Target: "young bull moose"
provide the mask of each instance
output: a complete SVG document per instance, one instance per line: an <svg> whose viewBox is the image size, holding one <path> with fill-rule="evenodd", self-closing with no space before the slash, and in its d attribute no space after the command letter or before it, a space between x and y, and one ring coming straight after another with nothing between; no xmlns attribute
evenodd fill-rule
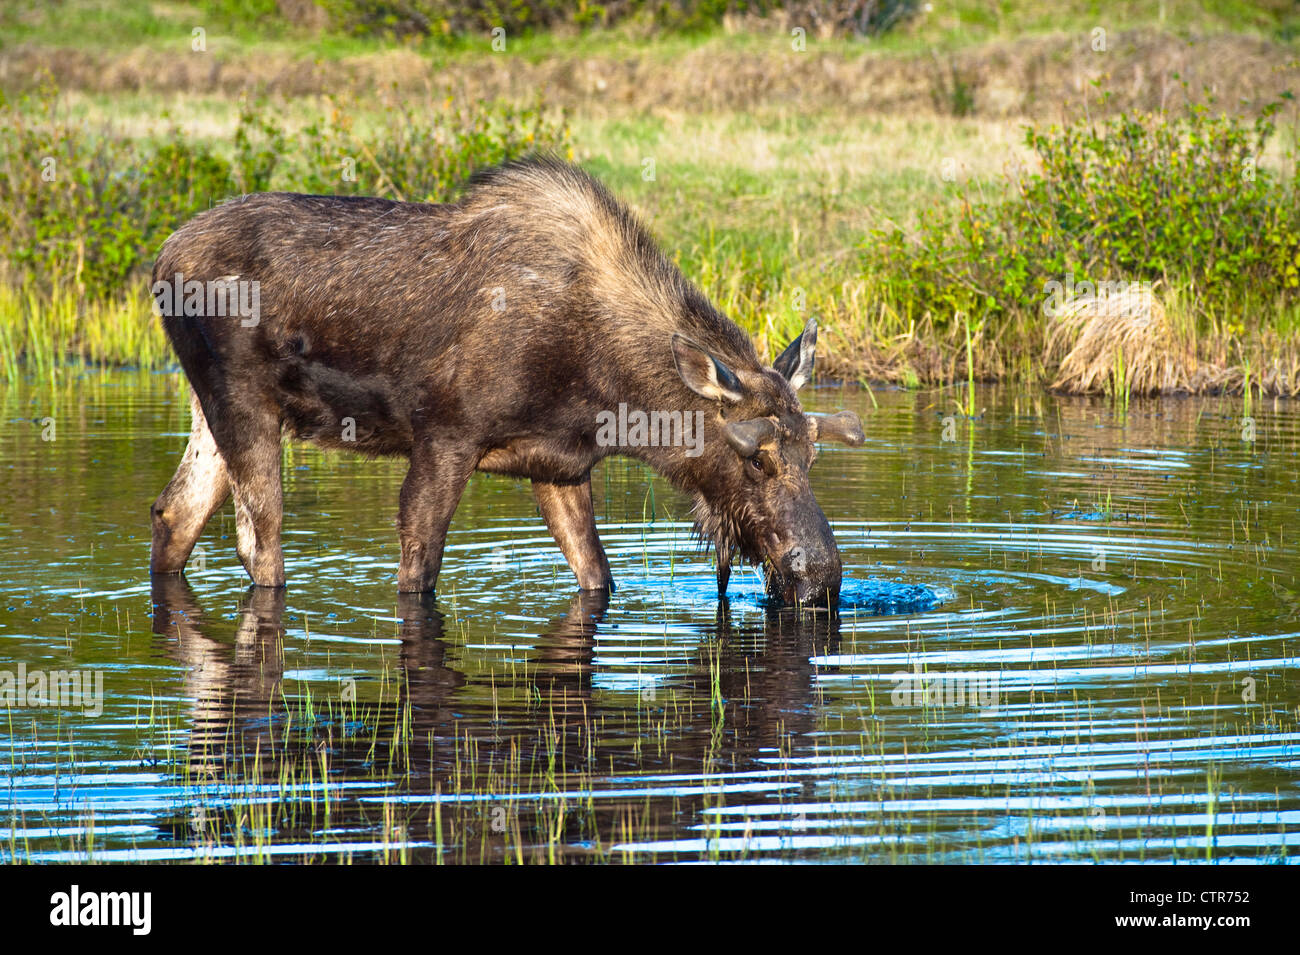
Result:
<svg viewBox="0 0 1300 955"><path fill-rule="evenodd" d="M238 555L255 584L278 588L286 583L280 546L282 433L329 447L410 458L399 501L400 592L432 591L437 581L447 529L466 483L476 470L529 479L542 516L583 589L612 588L610 569L596 531L590 481L592 465L612 452L635 456L693 496L699 535L716 547L719 595L724 595L735 556L764 566L769 594L786 602L833 603L841 584L841 561L831 530L809 486L816 441L863 442L861 424L851 412L822 416L803 413L795 393L812 375L817 328L813 320L767 369L748 338L666 259L634 216L589 174L555 159L508 162L474 176L462 201L442 206L367 198L258 193L233 200L196 216L166 241L155 265L153 290L166 331L192 388L192 433L181 465L152 508L152 573L180 573L208 518L234 493ZM693 441L599 441L599 422L622 406L703 428Z"/></svg>

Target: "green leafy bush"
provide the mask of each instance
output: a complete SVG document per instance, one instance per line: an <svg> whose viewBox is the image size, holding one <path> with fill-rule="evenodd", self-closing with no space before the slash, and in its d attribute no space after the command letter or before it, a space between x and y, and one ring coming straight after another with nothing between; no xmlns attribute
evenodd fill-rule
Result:
<svg viewBox="0 0 1300 955"><path fill-rule="evenodd" d="M173 129L159 142L150 144L84 128L59 116L53 91L48 89L14 107L0 99L0 248L10 271L47 287L68 282L92 295L121 287L138 274L166 235L187 217L234 192L230 162Z"/></svg>
<svg viewBox="0 0 1300 955"><path fill-rule="evenodd" d="M281 14L279 0L199 0L198 7L205 15L214 16L228 22L252 24L266 23Z"/></svg>
<svg viewBox="0 0 1300 955"><path fill-rule="evenodd" d="M299 138L299 168L293 177L301 191L337 194L379 195L410 201L444 202L454 198L460 186L475 170L532 152L553 152L572 159L567 120L550 116L539 104L532 107L479 103L462 107L449 97L440 103L430 102L413 108L410 103L392 103L384 113L383 126L368 132L358 132L350 115L336 108L306 127Z"/></svg>
<svg viewBox="0 0 1300 955"><path fill-rule="evenodd" d="M498 26L517 34L564 25L582 27L605 26L632 19L646 20L665 28L683 31L701 30L717 26L729 14L768 16L783 9L792 21L813 29L828 25L841 32L865 35L880 33L915 13L921 6L918 0L608 0L601 2L557 0L318 0L337 29L356 34L451 37L474 33L485 33Z"/></svg>
<svg viewBox="0 0 1300 955"><path fill-rule="evenodd" d="M71 291L79 298L96 299L119 292L142 279L164 239L191 216L230 196L272 189L321 193L386 195L415 201L446 201L472 170L536 150L568 153L568 128L562 117L554 120L539 110L489 104L459 107L449 100L418 112L390 109L385 126L363 135L354 131L352 121L337 109L294 132L286 131L265 105L241 102L238 122L228 150L195 139L177 125L148 140L120 136L109 129L92 129L60 112L55 91L47 88L35 97L11 104L0 99L0 254L8 271L7 284Z"/></svg>
<svg viewBox="0 0 1300 955"><path fill-rule="evenodd" d="M1157 282L1191 290L1203 312L1226 308L1245 299L1294 300L1300 293L1300 212L1296 204L1298 180L1261 167L1258 160L1275 131L1276 104L1252 120L1221 114L1202 104L1183 115L1121 114L1097 126L1085 119L1060 127L1026 130L1026 140L1042 167L1014 183L1014 196L989 202L962 196L959 202L922 214L915 235L896 228L876 232L865 242L865 270L879 278L891 307L917 318L926 313L940 326L960 315L996 324L1012 316L1036 312L1044 302L1047 283Z"/></svg>

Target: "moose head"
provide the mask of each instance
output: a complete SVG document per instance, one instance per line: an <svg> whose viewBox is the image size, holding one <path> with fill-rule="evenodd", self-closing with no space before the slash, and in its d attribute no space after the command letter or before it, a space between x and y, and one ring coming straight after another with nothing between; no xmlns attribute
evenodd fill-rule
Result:
<svg viewBox="0 0 1300 955"><path fill-rule="evenodd" d="M672 347L677 370L688 389L715 405L711 434L723 440L706 442L713 450L702 458L695 485L697 531L716 547L719 596L725 596L734 557L763 566L768 595L787 603L818 606L833 605L838 599L842 574L841 558L831 529L810 487L809 471L817 456L817 442L835 442L858 447L865 440L859 416L847 410L833 415L804 413L796 393L812 376L817 335L816 319L810 319L801 334L780 354L770 369L734 370L718 357L680 334L673 336Z"/></svg>

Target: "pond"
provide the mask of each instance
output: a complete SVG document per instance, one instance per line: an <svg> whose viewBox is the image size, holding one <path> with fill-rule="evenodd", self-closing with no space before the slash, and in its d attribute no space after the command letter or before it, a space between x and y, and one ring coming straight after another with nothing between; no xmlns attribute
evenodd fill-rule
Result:
<svg viewBox="0 0 1300 955"><path fill-rule="evenodd" d="M686 499L633 461L609 460L593 476L599 523L619 589L607 600L578 592L523 483L476 475L453 520L437 601L397 597L394 517L403 464L287 447L284 455L286 592L251 589L235 554L232 506L211 521L185 579L149 582L149 504L171 476L188 434L188 405L179 375L72 371L60 384L0 389L0 694L0 861L864 861L869 862L1282 861L1300 846L1300 423L1294 405L1226 398L1107 402L991 388L977 390L975 418L958 416L951 393L819 388L804 402L812 410L855 409L868 435L864 449L825 448L814 468L814 488L840 542L846 597L839 614L775 611L752 571L733 576L729 603L718 603L711 560L694 548Z"/></svg>

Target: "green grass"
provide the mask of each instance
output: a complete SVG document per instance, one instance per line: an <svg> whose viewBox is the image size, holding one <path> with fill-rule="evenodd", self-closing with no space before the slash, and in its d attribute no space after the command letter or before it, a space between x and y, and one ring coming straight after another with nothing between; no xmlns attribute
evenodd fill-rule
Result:
<svg viewBox="0 0 1300 955"><path fill-rule="evenodd" d="M821 315L824 332L822 371L840 378L889 380L905 385L979 377L1033 379L1043 376L1033 346L1042 334L1024 315L999 330L973 334L969 355L964 323L895 302L887 273L863 269L861 251L871 232L896 225L911 231L924 211L965 201L994 201L1009 194L1008 169L1033 159L1022 141L1022 117L863 110L839 102L827 86L795 101L759 94L735 104L644 106L569 90L547 94L549 103L567 108L575 157L637 210L683 270L772 355L799 330L809 312ZM0 4L0 57L37 49L54 67L62 50L141 70L162 54L189 55L190 29L205 26L210 55L265 78L302 59L342 64L375 81L395 70L398 100L443 94L420 86L428 76L449 84L474 82L487 55L499 70L510 64L596 64L596 73L638 63L652 83L680 91L701 79L712 55L780 70L790 53L788 32L750 20L740 32L649 33L644 24L510 37L506 54L487 53L485 37L405 43L311 32L282 23L213 16L205 5L168 2L67 0L56 5ZM1119 3L964 0L934 3L932 11L875 39L809 36L810 53L843 62L871 56L903 62L965 51L992 64L1041 37L1073 42L1098 25L1114 35L1150 29L1174 36L1234 34L1297 49L1300 12L1283 0L1175 0ZM27 365L47 375L65 353L88 361L148 365L168 360L157 327L138 328L140 289L128 289L76 307L26 289L0 297L0 373L20 375L19 352L34 352ZM72 85L60 99L69 116L97 135L161 142L173 124L189 142L230 160L240 107L234 96L191 89L142 92L128 84L110 93ZM323 80L322 94L272 95L263 108L288 130L301 130L337 103L349 111L359 132L380 128L389 113L382 99L360 90L335 89ZM1249 304L1280 341L1294 336L1300 310L1260 300ZM1207 348L1220 350L1245 332L1241 315L1211 317ZM1169 288L1169 315L1206 325L1187 289ZM51 316L38 315L33 293L51 300ZM642 178L647 158L655 163L655 180ZM1267 365L1267 348L1246 359Z"/></svg>
<svg viewBox="0 0 1300 955"><path fill-rule="evenodd" d="M865 51L908 54L950 52L986 43L1020 39L1030 35L1085 33L1099 26L1111 33L1154 28L1182 35L1232 32L1290 43L1300 38L1300 10L1287 0L1055 0L1039 3L1021 0L933 0L931 9L875 38L807 36L808 47L849 56ZM68 0L46 3L35 0L9 0L0 6L0 33L9 45L28 44L119 51L143 47L159 51L187 49L192 28L204 27L212 51L288 52L327 59L342 59L390 49L399 44L381 37L360 37L296 27L278 18L242 18L214 12L204 4L151 0ZM655 57L669 62L689 51L714 46L758 55L776 45L788 50L790 33L775 22L749 20L740 32L730 33L721 26L695 31L657 31L643 21L584 31L566 30L509 36L506 54L535 62L559 57ZM401 45L435 58L475 57L490 48L488 35L405 40Z"/></svg>
<svg viewBox="0 0 1300 955"><path fill-rule="evenodd" d="M980 181L980 188L996 192L1007 152L1018 150L1014 123L878 117L862 124L845 124L833 115L774 109L745 115L583 117L572 120L575 157L636 209L682 268L773 353L803 326L795 296L803 296L809 308L837 314L847 307L860 319L869 301L854 249L869 227L909 219L918 203L941 200L946 187L933 163L934 155L962 155L963 173ZM188 143L230 159L239 105L223 97L89 94L73 92L63 97L68 115L86 128L148 141L165 139L170 125L177 125ZM89 360L148 365L167 358L158 333L141 346L130 325L98 329L99 318L64 324L16 305L31 293L0 299L0 324L13 350L29 335L52 333L65 351L82 351ZM320 114L320 106L308 100L286 100L269 107L286 128L300 129ZM363 133L377 128L384 117L373 109L356 113L356 128ZM121 299L129 304L144 293L144 279ZM891 156L900 140L913 144L911 156ZM655 160L655 180L642 179L645 158ZM115 307L100 307L96 314L113 314ZM39 348L46 338L31 338Z"/></svg>
<svg viewBox="0 0 1300 955"><path fill-rule="evenodd" d="M110 300L82 301L66 291L55 291L52 295L29 286L20 288L0 283L0 381L11 384L26 374L48 384L90 365L122 365L161 369L175 362L143 287L138 295L126 295Z"/></svg>

